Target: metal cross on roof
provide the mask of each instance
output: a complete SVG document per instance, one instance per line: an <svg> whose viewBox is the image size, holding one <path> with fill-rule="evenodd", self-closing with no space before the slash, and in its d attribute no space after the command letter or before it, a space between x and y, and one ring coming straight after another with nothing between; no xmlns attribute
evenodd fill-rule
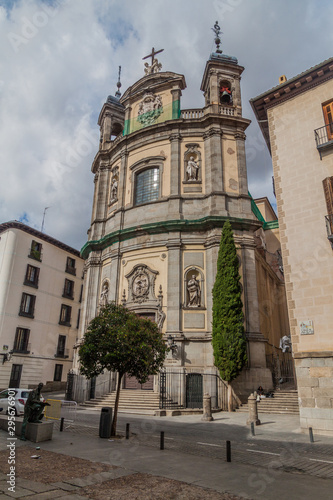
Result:
<svg viewBox="0 0 333 500"><path fill-rule="evenodd" d="M152 58L151 65L153 65L155 59L155 55L165 50L163 49L156 51L155 50L153 46L151 54L148 55L142 58L144 60L150 57Z"/></svg>

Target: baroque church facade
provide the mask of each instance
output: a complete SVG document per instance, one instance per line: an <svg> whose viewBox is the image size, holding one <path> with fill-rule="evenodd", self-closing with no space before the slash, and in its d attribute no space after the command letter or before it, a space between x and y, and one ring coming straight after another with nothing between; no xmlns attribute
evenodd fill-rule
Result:
<svg viewBox="0 0 333 500"><path fill-rule="evenodd" d="M245 152L245 132L251 121L243 117L240 82L243 69L235 57L224 55L219 46L219 27L215 25L217 50L211 54L205 66L201 86L204 97L203 108L182 110L181 97L186 85L185 76L163 70L152 49L151 64L145 63L145 75L120 95L119 88L115 96L109 96L99 115L100 146L92 165L95 185L91 224L87 242L81 252L85 262L85 286L81 338L89 322L106 302L114 301L157 322L164 337L172 347L164 362L168 371L184 369L194 373L216 373L211 342L212 334L212 289L214 285L221 232L225 221L231 221L238 255L243 297L245 333L248 347L248 365L233 384L235 391L243 400L260 385L268 389L272 387L272 373L266 366L265 337L261 334L254 235L263 225L252 212L248 187ZM158 391L158 375L151 379L151 388ZM134 387L132 380L125 378L124 387ZM73 369L78 372L78 360Z"/></svg>

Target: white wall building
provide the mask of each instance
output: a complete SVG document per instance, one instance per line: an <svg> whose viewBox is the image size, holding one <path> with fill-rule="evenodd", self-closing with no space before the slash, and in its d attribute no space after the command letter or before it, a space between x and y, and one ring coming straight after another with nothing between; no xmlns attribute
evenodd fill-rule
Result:
<svg viewBox="0 0 333 500"><path fill-rule="evenodd" d="M72 366L73 349L78 333L82 292L83 261L78 251L59 241L19 222L13 221L0 224L0 388L34 386L41 382L50 386L59 387L59 383L66 381L67 375Z"/></svg>

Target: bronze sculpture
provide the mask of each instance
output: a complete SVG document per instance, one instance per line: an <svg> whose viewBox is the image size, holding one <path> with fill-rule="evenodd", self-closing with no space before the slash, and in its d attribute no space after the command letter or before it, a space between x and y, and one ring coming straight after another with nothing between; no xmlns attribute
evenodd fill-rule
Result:
<svg viewBox="0 0 333 500"><path fill-rule="evenodd" d="M49 403L45 402L41 400L41 390L43 386L43 383L40 383L37 388L30 391L25 405L24 414L21 433L20 440L26 440L25 435L27 423L41 423L43 416L43 411L46 406L50 406Z"/></svg>

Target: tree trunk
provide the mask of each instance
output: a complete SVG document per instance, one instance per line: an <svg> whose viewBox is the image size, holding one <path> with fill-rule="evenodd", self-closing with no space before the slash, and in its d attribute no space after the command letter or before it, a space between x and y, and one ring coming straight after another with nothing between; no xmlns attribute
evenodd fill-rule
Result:
<svg viewBox="0 0 333 500"><path fill-rule="evenodd" d="M232 412L233 411L232 396L232 387L230 383L228 383L228 412Z"/></svg>
<svg viewBox="0 0 333 500"><path fill-rule="evenodd" d="M116 436L117 415L118 411L119 400L120 392L121 382L123 375L123 374L118 373L118 380L116 394L114 410L114 414L113 419L111 431L111 436Z"/></svg>

